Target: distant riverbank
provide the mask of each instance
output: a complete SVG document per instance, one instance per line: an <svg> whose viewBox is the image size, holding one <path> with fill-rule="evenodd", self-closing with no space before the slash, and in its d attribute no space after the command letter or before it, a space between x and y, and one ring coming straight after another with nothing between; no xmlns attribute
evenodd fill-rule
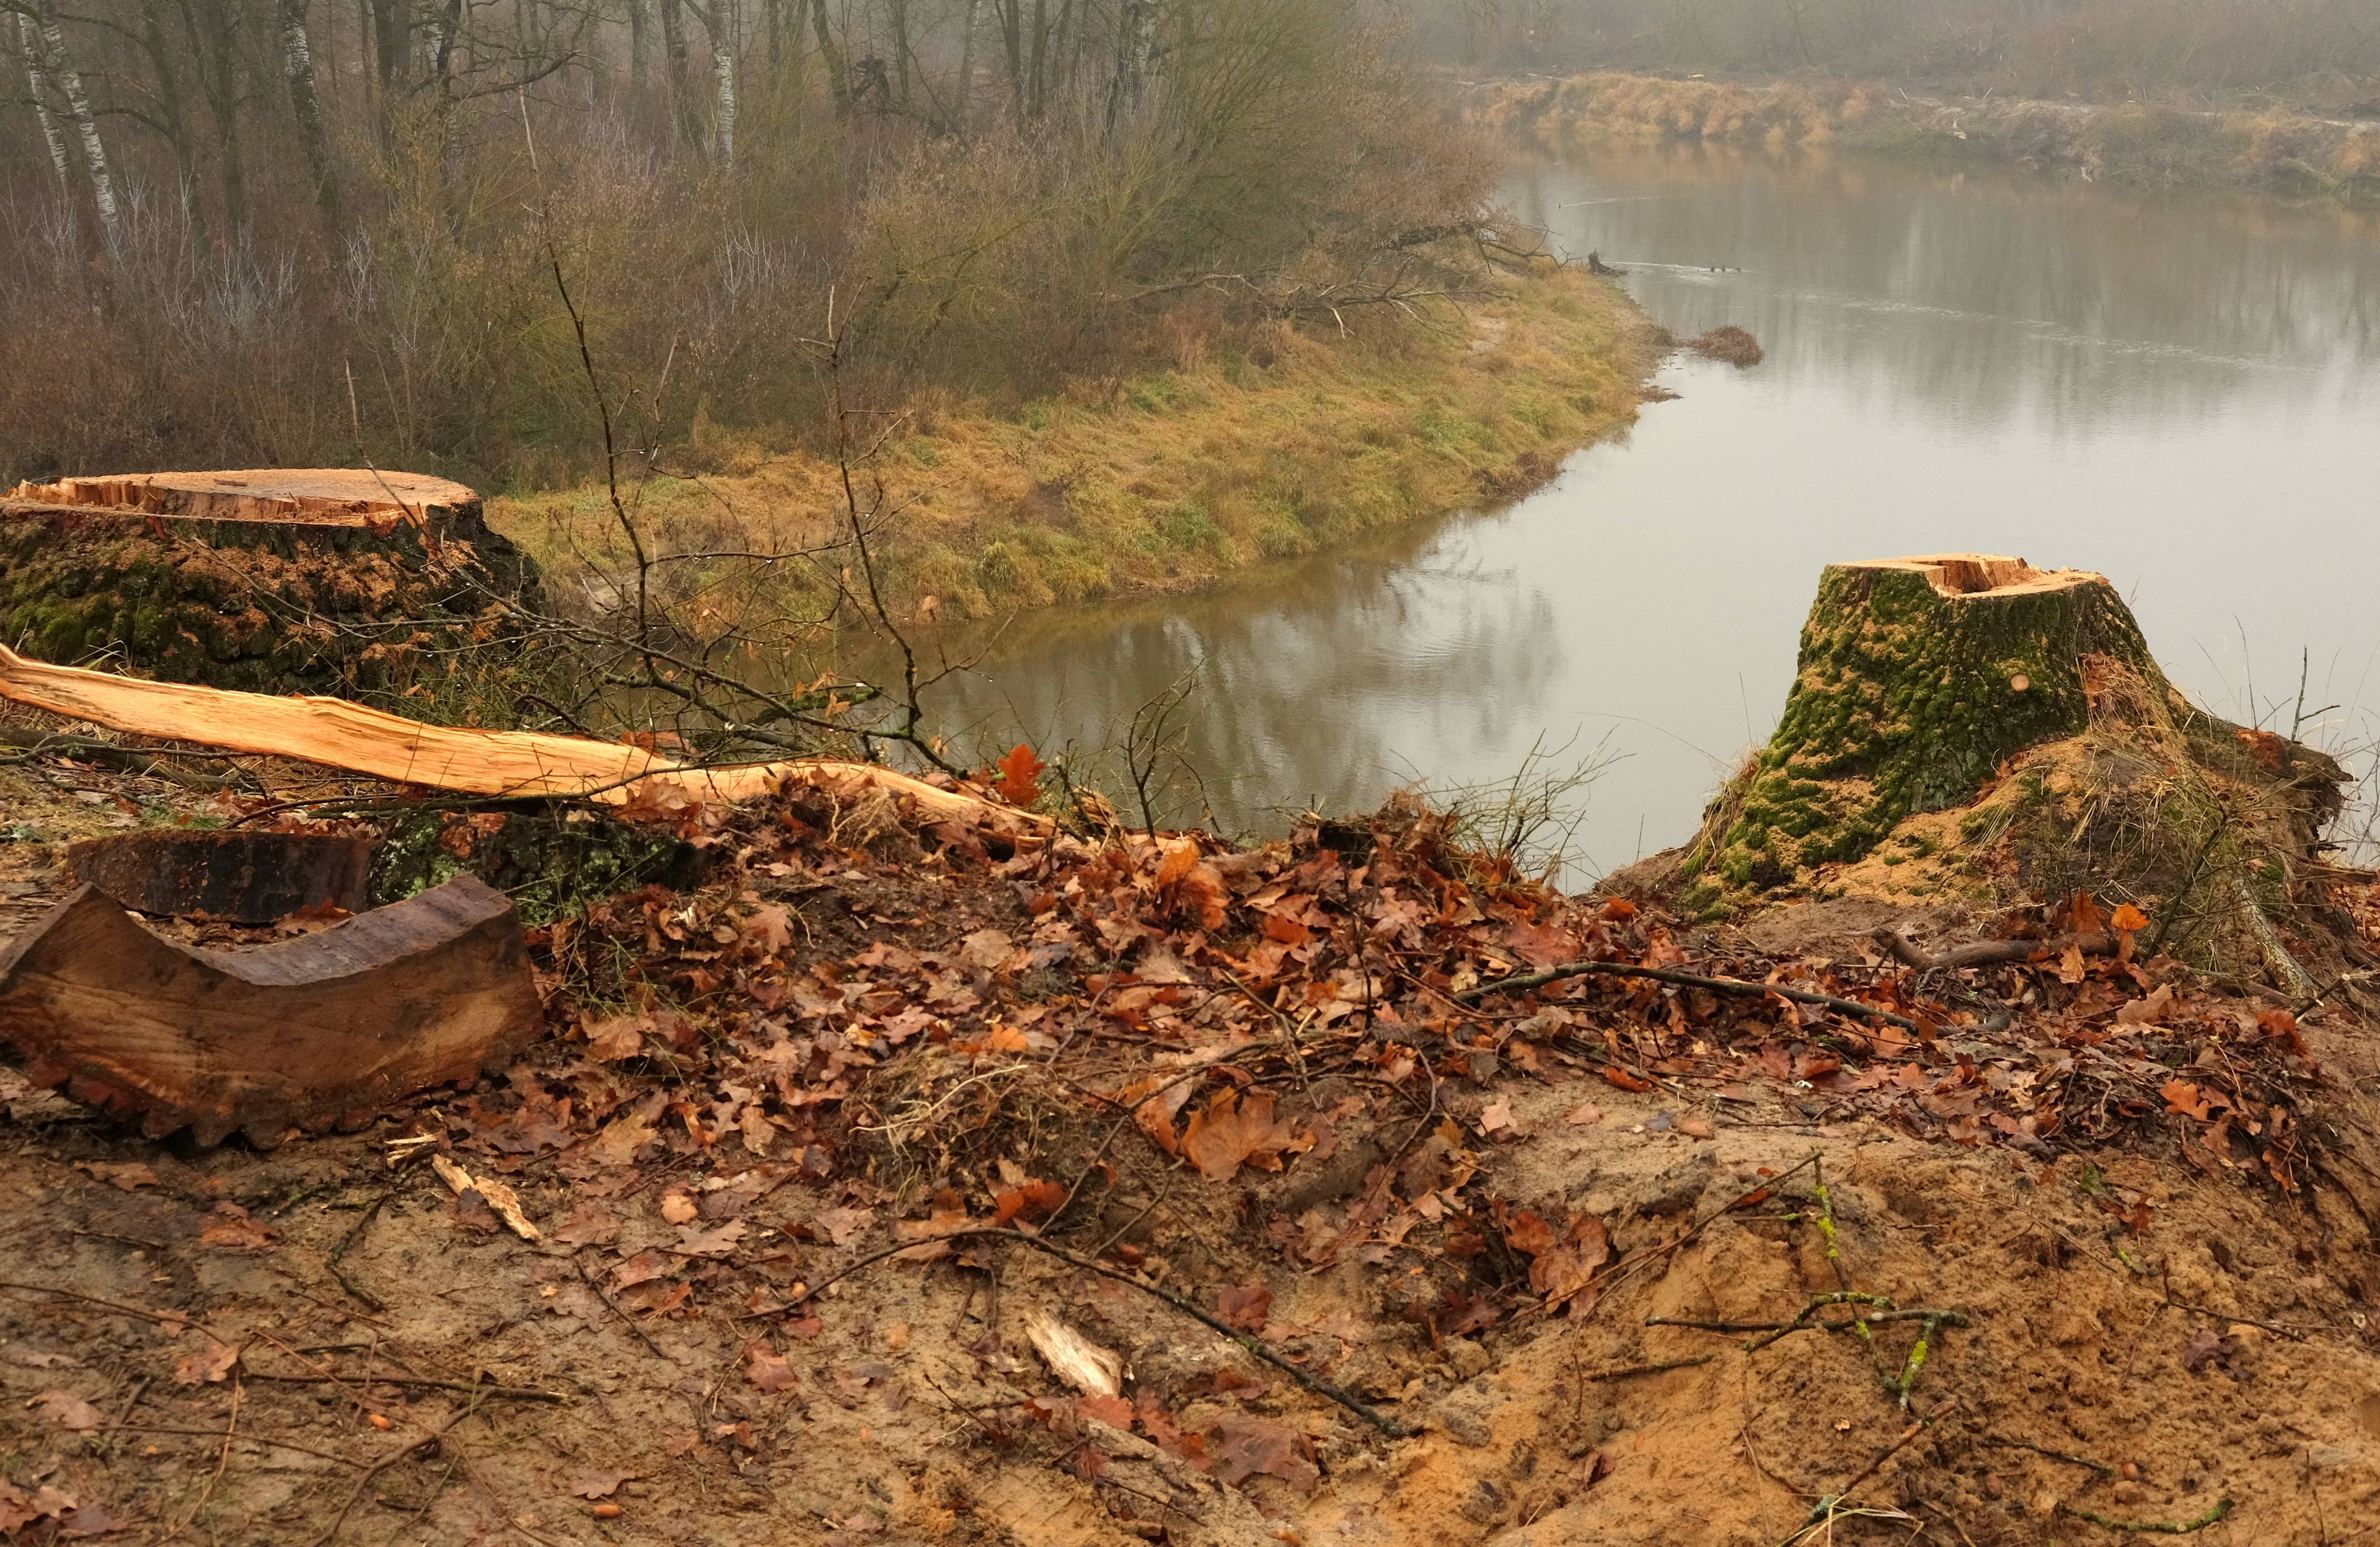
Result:
<svg viewBox="0 0 2380 1547"><path fill-rule="evenodd" d="M1572 77L1487 82L1473 89L1468 110L1477 122L1555 150L1595 140L1682 140L1778 148L1828 145L1893 153L1998 160L2086 177L2148 186L2238 187L2380 206L2380 123L2267 113L2195 111L2136 103L2108 105L2017 99L1925 96L1872 82L1740 81L1596 72Z"/></svg>
<svg viewBox="0 0 2380 1547"><path fill-rule="evenodd" d="M880 544L896 615L996 615L1039 604L1193 589L1263 559L1294 557L1398 523L1518 498L1548 480L1568 454L1630 426L1662 345L1623 290L1576 268L1541 268L1528 279L1499 276L1482 296L1389 324L1351 317L1351 327L1269 325L1232 350L1187 349L1172 365L997 413L949 402L920 404L868 469L901 512ZM844 517L838 469L809 452L765 457L722 452L728 471L700 480L655 478L638 495L642 520L690 546L798 549L829 540ZM601 596L600 572L625 567L605 494L593 487L490 501L490 520L537 554L552 580ZM788 601L825 581L796 564L784 566Z"/></svg>

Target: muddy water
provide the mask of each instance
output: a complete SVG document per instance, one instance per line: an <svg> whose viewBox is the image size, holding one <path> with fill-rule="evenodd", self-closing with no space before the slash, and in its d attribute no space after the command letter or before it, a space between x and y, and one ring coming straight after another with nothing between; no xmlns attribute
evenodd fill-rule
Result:
<svg viewBox="0 0 2380 1547"><path fill-rule="evenodd" d="M1465 516L1189 598L1039 617L1013 627L945 700L972 740L1096 748L1141 704L1186 675L1197 684L1183 720L1207 798L1228 828L1263 832L1297 806L1363 807L1402 781L1474 785L1508 775L1537 747L1605 759L1572 841L1572 879L1684 838L1722 771L1772 725L1791 679L1798 627L1825 560L1973 549L2104 571L2131 600L2168 670L2218 713L2288 724L2304 660L2331 744L2370 739L2380 702L2380 217L2241 200L2137 194L2020 173L1631 150L1517 168L1508 197L1574 254L1598 250L1650 313L1683 335L1728 322L1750 328L1768 349L1757 369L1675 360L1657 379L1678 398L1648 407L1630 437L1577 454L1552 485L1509 509Z"/></svg>

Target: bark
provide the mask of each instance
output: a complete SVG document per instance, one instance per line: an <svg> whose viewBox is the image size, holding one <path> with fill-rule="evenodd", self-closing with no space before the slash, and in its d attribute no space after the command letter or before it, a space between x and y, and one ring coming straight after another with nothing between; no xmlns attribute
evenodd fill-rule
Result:
<svg viewBox="0 0 2380 1547"><path fill-rule="evenodd" d="M30 16L20 13L15 18L15 28L28 78L30 96L37 115L38 124L69 208L72 204L72 182L66 140L48 104L46 74L41 60L34 21Z"/></svg>
<svg viewBox="0 0 2380 1547"><path fill-rule="evenodd" d="M207 226L200 197L198 171L178 72L164 32L163 0L143 0L141 45L150 57L164 133L175 154L179 202L196 246L202 248L207 244Z"/></svg>
<svg viewBox="0 0 2380 1547"><path fill-rule="evenodd" d="M630 82L632 94L641 102L648 81L649 68L648 65L649 48L645 0L626 0L626 14L630 38Z"/></svg>
<svg viewBox="0 0 2380 1547"><path fill-rule="evenodd" d="M1857 859L1909 815L1947 809L1975 797L2006 760L2026 749L2080 735L2090 725L2094 660L2111 660L2136 674L2155 693L2169 692L2126 604L2103 578L2084 571L2038 572L2015 560L1973 554L1828 566L1803 634L1798 674L1777 730L1746 775L1722 798L1723 829L1708 862L1719 882L1737 888L1778 885L1819 864Z"/></svg>
<svg viewBox="0 0 2380 1547"><path fill-rule="evenodd" d="M732 165L735 154L735 135L737 115L735 24L733 0L714 0L710 9L697 8L696 14L703 21L710 37L715 83L715 142L722 165Z"/></svg>
<svg viewBox="0 0 2380 1547"><path fill-rule="evenodd" d="M98 890L86 884L0 960L0 1034L29 1057L29 1077L128 1116L139 1113L152 1138L191 1127L200 1144L214 1144L240 1127L259 1145L276 1144L293 1127L362 1121L398 1098L432 1085L469 1078L520 1052L544 1027L519 918L507 897L475 878L466 877L331 929L248 950L208 950L161 936Z"/></svg>
<svg viewBox="0 0 2380 1547"><path fill-rule="evenodd" d="M682 148L699 149L703 137L697 104L690 83L690 70L683 12L683 0L658 0L664 48L666 79L676 127L677 141Z"/></svg>
<svg viewBox="0 0 2380 1547"><path fill-rule="evenodd" d="M223 0L180 0L180 15L194 55L200 61L200 80L215 131L217 161L226 223L236 242L246 231L245 169L238 114L237 13Z"/></svg>
<svg viewBox="0 0 2380 1547"><path fill-rule="evenodd" d="M335 231L341 223L341 193L332 160L316 86L306 18L307 0L279 0L279 15L285 61L292 106L300 142L318 203L330 225Z"/></svg>
<svg viewBox="0 0 2380 1547"><path fill-rule="evenodd" d="M410 76L411 20L408 0L372 0L373 36L377 74L384 92L406 80Z"/></svg>
<svg viewBox="0 0 2380 1547"><path fill-rule="evenodd" d="M55 74L76 128L109 255L120 254L124 239L114 180L92 106L70 55L59 22L56 0L44 0L40 8L40 29L49 65Z"/></svg>
<svg viewBox="0 0 2380 1547"><path fill-rule="evenodd" d="M978 19L981 0L966 0L953 113L955 132L963 140L966 138L969 128L969 106L975 66L974 58Z"/></svg>

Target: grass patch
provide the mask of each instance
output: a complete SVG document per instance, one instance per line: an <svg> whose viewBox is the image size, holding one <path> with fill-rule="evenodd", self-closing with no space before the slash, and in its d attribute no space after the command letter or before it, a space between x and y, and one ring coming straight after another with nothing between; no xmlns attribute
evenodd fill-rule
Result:
<svg viewBox="0 0 2380 1547"><path fill-rule="evenodd" d="M1647 325L1621 291L1578 270L1500 283L1488 298L1421 326L1376 324L1342 335L1266 325L1242 347L1117 383L1084 384L1003 413L964 405L940 408L876 468L903 511L883 553L895 614L917 615L930 596L941 611L979 617L1047 603L1196 587L1238 567L1409 520L1517 497L1551 477L1565 454L1630 425L1656 350ZM633 493L638 517L659 551L808 546L828 540L840 519L840 491L832 463L801 452L756 457L747 471L698 481L653 479ZM625 552L601 491L578 489L492 500L490 520L538 556L557 593L586 594L585 581L621 566ZM817 594L820 582L803 565L784 565L787 602Z"/></svg>

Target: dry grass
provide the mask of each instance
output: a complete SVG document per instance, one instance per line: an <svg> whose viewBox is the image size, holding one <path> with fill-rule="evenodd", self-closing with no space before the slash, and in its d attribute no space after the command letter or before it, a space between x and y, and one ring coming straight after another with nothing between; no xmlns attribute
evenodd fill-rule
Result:
<svg viewBox="0 0 2380 1547"><path fill-rule="evenodd" d="M885 446L873 469L905 508L886 547L897 615L991 615L1023 606L1194 586L1263 558L1295 556L1361 531L1526 492L1550 476L1567 452L1628 426L1654 349L1648 330L1619 290L1573 270L1502 283L1484 302L1438 313L1428 325L1350 319L1350 333L1267 323L1235 335L1186 326L1169 367L1075 386L1007 413L959 400L924 398ZM722 442L704 448L723 473L699 480L654 479L640 489L641 514L667 547L800 546L823 540L841 518L837 467L808 451L771 453ZM491 518L538 554L562 589L619 562L601 492L587 488L494 501ZM787 565L789 602L812 583Z"/></svg>

